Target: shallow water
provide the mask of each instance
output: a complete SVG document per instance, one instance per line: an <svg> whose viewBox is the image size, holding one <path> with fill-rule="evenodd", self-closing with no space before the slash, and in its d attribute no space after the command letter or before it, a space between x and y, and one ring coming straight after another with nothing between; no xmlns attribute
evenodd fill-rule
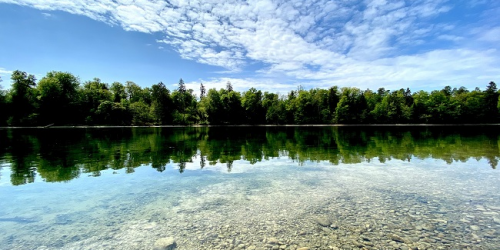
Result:
<svg viewBox="0 0 500 250"><path fill-rule="evenodd" d="M174 237L178 249L297 249L303 247L314 249L497 249L500 244L500 177L496 167L499 157L499 134L495 129L477 128L392 128L378 129L348 128L194 128L86 130L0 130L0 249L153 249L158 238Z"/></svg>

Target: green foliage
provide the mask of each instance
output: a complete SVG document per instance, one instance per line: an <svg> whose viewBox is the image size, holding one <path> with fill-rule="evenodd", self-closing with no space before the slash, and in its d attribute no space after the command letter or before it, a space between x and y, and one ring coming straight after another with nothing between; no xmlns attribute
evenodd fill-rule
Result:
<svg viewBox="0 0 500 250"><path fill-rule="evenodd" d="M10 109L11 119L9 119L9 125L34 125L36 122L36 118L37 114L33 112L35 112L37 102L36 101L36 80L34 75L29 75L25 72L17 70L12 73L11 79L12 81L12 87L10 93Z"/></svg>
<svg viewBox="0 0 500 250"><path fill-rule="evenodd" d="M192 89L187 90L184 82L181 78L179 81L178 89L172 93L172 98L174 105L175 109L173 115L173 124L194 124L199 120L198 116L197 101Z"/></svg>
<svg viewBox="0 0 500 250"><path fill-rule="evenodd" d="M406 123L411 122L412 112L411 106L407 106L407 98L403 89L393 92L389 94L384 94L381 101L375 104L375 108L370 112L373 120L379 123ZM370 101L373 101L374 97L370 96L371 97ZM411 101L413 103L413 97Z"/></svg>
<svg viewBox="0 0 500 250"><path fill-rule="evenodd" d="M495 82L491 81L484 92L484 112L486 116L486 122L493 122L498 121L499 116L497 107L498 105L498 101L499 95L497 87Z"/></svg>
<svg viewBox="0 0 500 250"><path fill-rule="evenodd" d="M159 83L152 86L151 94L151 98L152 102L151 107L154 119L157 123L162 124L172 124L172 118L174 109L173 106L173 102L170 96L170 92L165 86L162 82Z"/></svg>
<svg viewBox="0 0 500 250"><path fill-rule="evenodd" d="M267 110L266 115L266 122L269 124L287 124L287 100L282 99L276 94L265 92L264 95L263 104L264 110Z"/></svg>
<svg viewBox="0 0 500 250"><path fill-rule="evenodd" d="M350 88L346 87L342 89L339 102L336 108L335 115L335 123L364 123L367 117L367 109L368 105L362 91L357 88Z"/></svg>
<svg viewBox="0 0 500 250"><path fill-rule="evenodd" d="M336 86L335 86L328 89L328 102L330 118L333 118L335 114L335 111L339 101L338 87Z"/></svg>
<svg viewBox="0 0 500 250"><path fill-rule="evenodd" d="M497 104L497 108L500 116L500 96L499 96Z"/></svg>
<svg viewBox="0 0 500 250"><path fill-rule="evenodd" d="M147 125L152 124L155 119L154 116L151 111L151 107L145 103L141 101L133 103L129 105L129 107L132 118L132 122L131 120L132 125Z"/></svg>
<svg viewBox="0 0 500 250"><path fill-rule="evenodd" d="M241 96L239 92L234 91L230 91L230 92L225 89L221 89L218 91L214 89L210 89L206 98L207 102L206 111L208 116L208 120L210 124L235 124L242 123L243 115L243 108L241 105Z"/></svg>
<svg viewBox="0 0 500 250"><path fill-rule="evenodd" d="M199 119L199 124L205 125L209 124L209 119L207 110L209 106L209 99L205 97L199 100L197 107L197 116Z"/></svg>
<svg viewBox="0 0 500 250"><path fill-rule="evenodd" d="M71 74L66 72L61 72L54 71L47 73L47 75L38 82L37 92L38 94L37 98L39 102L39 123L44 124L57 124L72 123L76 121L77 117L74 111L77 107L78 101L78 97L77 93L79 85L80 84L78 78Z"/></svg>
<svg viewBox="0 0 500 250"><path fill-rule="evenodd" d="M179 89L172 93L173 106L175 107L173 121L174 124L193 124L197 122L199 118L198 117L197 101L192 89L182 91Z"/></svg>
<svg viewBox="0 0 500 250"><path fill-rule="evenodd" d="M205 106L209 124L215 124L220 123L223 119L224 115L224 111L223 106L221 101L221 97L219 93L216 89L209 89L207 96L204 100L206 100L206 106Z"/></svg>
<svg viewBox="0 0 500 250"><path fill-rule="evenodd" d="M113 125L130 125L131 118L129 117L131 116L127 109L120 103L116 102L108 101L107 100L101 102L96 111L96 121L98 124Z"/></svg>
<svg viewBox="0 0 500 250"><path fill-rule="evenodd" d="M96 112L101 103L105 101L113 101L113 96L108 87L107 83L102 83L99 78L95 78L91 81L85 82L83 88L79 89L81 113L83 114L83 122L89 124L99 124L99 119L96 119L95 115L97 114Z"/></svg>
<svg viewBox="0 0 500 250"><path fill-rule="evenodd" d="M234 91L230 91L221 89L221 101L223 105L224 118L223 122L231 124L238 124L242 123L243 119L243 113L244 115L243 109L241 105L241 93Z"/></svg>
<svg viewBox="0 0 500 250"><path fill-rule="evenodd" d="M125 85L125 90L128 101L131 103L137 102L143 100L143 97L144 93L140 86L131 81L127 81Z"/></svg>
<svg viewBox="0 0 500 250"><path fill-rule="evenodd" d="M262 100L263 96L261 91L251 87L248 91L244 92L241 102L243 108L245 112L245 122L251 124L264 124L266 115Z"/></svg>
<svg viewBox="0 0 500 250"><path fill-rule="evenodd" d="M126 88L122 83L118 82L115 82L111 85L110 90L113 95L113 101L119 103L123 101L121 100L127 100L127 95Z"/></svg>
<svg viewBox="0 0 500 250"><path fill-rule="evenodd" d="M495 83L490 81L483 92L478 87L471 92L464 87L454 88L447 86L440 90L412 92L408 88L391 91L381 87L376 91L347 87L340 89L336 86L326 89L315 88L305 91L301 86L283 95L266 92L252 88L240 93L228 81L225 89L207 89L200 83L200 98L196 97L192 89L187 89L184 81L180 79L177 88L171 93L162 82L143 88L130 80L125 83L115 82L110 86L96 78L81 85L78 78L70 73L54 71L50 72L37 83L34 76L21 71L15 71L12 75L12 87L8 90L0 90L0 125L10 125L21 126L54 124L59 125L80 124L101 125L144 125L159 124L163 125L176 124L184 125L199 124L305 124L364 123L500 123L500 93Z"/></svg>

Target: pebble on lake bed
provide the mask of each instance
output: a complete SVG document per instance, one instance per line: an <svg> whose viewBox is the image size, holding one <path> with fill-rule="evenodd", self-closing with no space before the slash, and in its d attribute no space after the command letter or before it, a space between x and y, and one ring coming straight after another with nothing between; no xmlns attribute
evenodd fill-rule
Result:
<svg viewBox="0 0 500 250"><path fill-rule="evenodd" d="M317 217L319 218L315 218L316 223L319 224L319 225L324 227L328 227L332 224L330 219L327 217Z"/></svg>
<svg viewBox="0 0 500 250"><path fill-rule="evenodd" d="M154 245L154 250L172 250L176 248L177 246L176 242L175 242L174 238L170 237L166 237L168 238L161 238L156 241Z"/></svg>

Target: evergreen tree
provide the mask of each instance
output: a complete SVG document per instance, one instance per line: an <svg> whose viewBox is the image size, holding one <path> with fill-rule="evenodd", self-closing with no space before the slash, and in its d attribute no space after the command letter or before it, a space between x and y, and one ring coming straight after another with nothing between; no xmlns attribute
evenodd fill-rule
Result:
<svg viewBox="0 0 500 250"><path fill-rule="evenodd" d="M204 85L203 84L202 82L200 85L200 100L204 98L206 94L206 90Z"/></svg>

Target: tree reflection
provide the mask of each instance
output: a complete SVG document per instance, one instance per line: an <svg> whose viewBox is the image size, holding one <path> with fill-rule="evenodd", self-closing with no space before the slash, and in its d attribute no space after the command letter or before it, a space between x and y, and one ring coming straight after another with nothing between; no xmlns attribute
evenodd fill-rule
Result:
<svg viewBox="0 0 500 250"><path fill-rule="evenodd" d="M33 182L38 174L46 182L62 182L78 178L82 173L98 177L103 170L111 169L116 170L123 169L127 173L133 173L138 166L148 165L160 172L176 167L181 174L193 160L199 158L200 169L220 163L226 165L227 171L231 172L234 162L242 159L252 164L278 157L287 157L300 165L307 161L327 161L334 165L378 161L383 163L392 160L410 161L415 158L420 159L432 158L442 160L450 164L454 162L464 162L470 159L485 159L494 170L498 166L500 145L500 133L493 127L417 127L413 128L405 127L283 127L199 127L193 128L56 129L44 129L0 130L0 164L7 164L11 170L10 180L13 185L20 185Z"/></svg>

